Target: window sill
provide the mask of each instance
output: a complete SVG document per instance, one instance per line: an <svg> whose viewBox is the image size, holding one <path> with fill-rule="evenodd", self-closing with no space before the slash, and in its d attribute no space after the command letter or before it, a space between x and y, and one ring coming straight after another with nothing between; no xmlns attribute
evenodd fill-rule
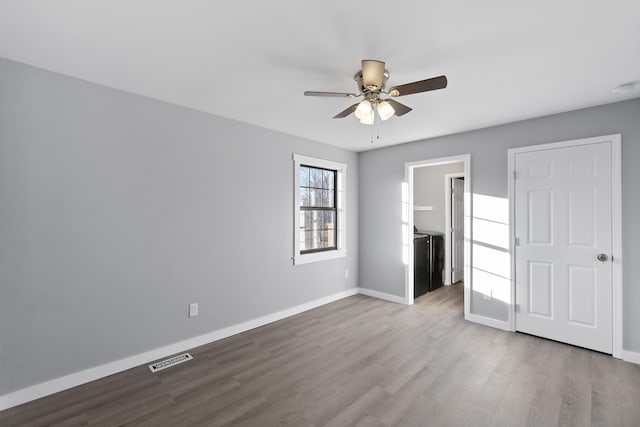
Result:
<svg viewBox="0 0 640 427"><path fill-rule="evenodd" d="M333 251L319 252L300 255L294 257L294 265L299 265L322 261L346 257L346 249L340 249Z"/></svg>

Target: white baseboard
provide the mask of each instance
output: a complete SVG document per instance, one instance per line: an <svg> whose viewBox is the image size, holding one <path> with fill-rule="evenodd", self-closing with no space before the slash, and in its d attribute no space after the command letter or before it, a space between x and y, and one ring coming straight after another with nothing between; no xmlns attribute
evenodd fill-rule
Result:
<svg viewBox="0 0 640 427"><path fill-rule="evenodd" d="M621 357L622 360L632 363L636 364L640 364L640 353L627 350L622 350Z"/></svg>
<svg viewBox="0 0 640 427"><path fill-rule="evenodd" d="M360 294L389 301L392 302L402 304L406 304L405 298L369 289L365 288L359 288L359 292Z"/></svg>
<svg viewBox="0 0 640 427"><path fill-rule="evenodd" d="M465 320L472 322L499 329L509 331L513 331L509 322L499 320L479 315L475 314L469 314L465 316Z"/></svg>
<svg viewBox="0 0 640 427"><path fill-rule="evenodd" d="M41 383L0 396L0 411L95 380L160 359L249 330L301 313L312 309L359 293L359 288L353 288L293 307L225 328L178 342L173 344L128 357Z"/></svg>

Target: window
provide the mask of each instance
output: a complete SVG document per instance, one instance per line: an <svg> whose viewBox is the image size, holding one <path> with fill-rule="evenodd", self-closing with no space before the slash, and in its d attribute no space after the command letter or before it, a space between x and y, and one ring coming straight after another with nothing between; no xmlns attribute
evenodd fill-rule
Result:
<svg viewBox="0 0 640 427"><path fill-rule="evenodd" d="M320 251L333 250L337 249L336 228L337 211L335 197L335 187L337 171L314 167L307 165L299 165L300 218L299 227L299 242L301 254Z"/></svg>
<svg viewBox="0 0 640 427"><path fill-rule="evenodd" d="M346 256L345 239L345 187L346 165L321 159L312 158L306 156L294 155L295 181L294 244L294 264L301 264Z"/></svg>

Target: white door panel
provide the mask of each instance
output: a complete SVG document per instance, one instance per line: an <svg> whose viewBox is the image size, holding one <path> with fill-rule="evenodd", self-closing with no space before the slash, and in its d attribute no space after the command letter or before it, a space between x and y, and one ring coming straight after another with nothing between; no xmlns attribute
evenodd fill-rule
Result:
<svg viewBox="0 0 640 427"><path fill-rule="evenodd" d="M553 222L552 224L553 208L552 203L553 193L548 190L530 190L528 193L528 220L529 224L527 236L527 242L531 244L548 245L553 245Z"/></svg>
<svg viewBox="0 0 640 427"><path fill-rule="evenodd" d="M516 330L608 353L612 353L612 267L610 261L602 262L597 259L599 253L611 255L612 246L611 229L612 221L611 198L611 145L607 142L519 153L515 154L515 231L519 244L515 248L516 301L518 309L516 315Z"/></svg>
<svg viewBox="0 0 640 427"><path fill-rule="evenodd" d="M568 266L569 278L568 276L569 296L569 314L568 318L569 322L576 323L593 327L596 327L596 312L595 312L597 293L596 285L597 281L597 273L596 269L592 267L576 266Z"/></svg>
<svg viewBox="0 0 640 427"><path fill-rule="evenodd" d="M542 316L548 318L552 318L553 312L553 264L548 262L529 262L528 267L528 279L527 283L528 301L528 313L532 315Z"/></svg>
<svg viewBox="0 0 640 427"><path fill-rule="evenodd" d="M456 283L464 278L464 179L453 178L451 181L452 188L451 199L451 243L452 277L451 282Z"/></svg>

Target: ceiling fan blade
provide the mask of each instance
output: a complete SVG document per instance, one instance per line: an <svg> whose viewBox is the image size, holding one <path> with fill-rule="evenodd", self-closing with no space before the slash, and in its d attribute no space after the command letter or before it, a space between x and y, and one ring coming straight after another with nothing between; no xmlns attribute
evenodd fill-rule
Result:
<svg viewBox="0 0 640 427"><path fill-rule="evenodd" d="M373 60L361 60L362 68L362 73L363 83L364 87L370 90L376 91L381 89L383 84L385 67L385 63L381 61Z"/></svg>
<svg viewBox="0 0 640 427"><path fill-rule="evenodd" d="M393 108L395 112L393 113L397 116L401 116L413 110L409 107L403 104L392 99L386 99L386 100Z"/></svg>
<svg viewBox="0 0 640 427"><path fill-rule="evenodd" d="M360 103L358 103L351 105L351 106L339 113L335 116L333 117L334 119L339 118L343 118L353 113L357 108L359 104Z"/></svg>
<svg viewBox="0 0 640 427"><path fill-rule="evenodd" d="M353 98L358 96L357 94L351 93L330 92L310 91L305 91L304 94L306 96L311 96L332 97L348 97Z"/></svg>
<svg viewBox="0 0 640 427"><path fill-rule="evenodd" d="M390 96L401 96L435 90L442 89L447 87L447 77L443 75L437 77L397 86L390 88L388 92Z"/></svg>

